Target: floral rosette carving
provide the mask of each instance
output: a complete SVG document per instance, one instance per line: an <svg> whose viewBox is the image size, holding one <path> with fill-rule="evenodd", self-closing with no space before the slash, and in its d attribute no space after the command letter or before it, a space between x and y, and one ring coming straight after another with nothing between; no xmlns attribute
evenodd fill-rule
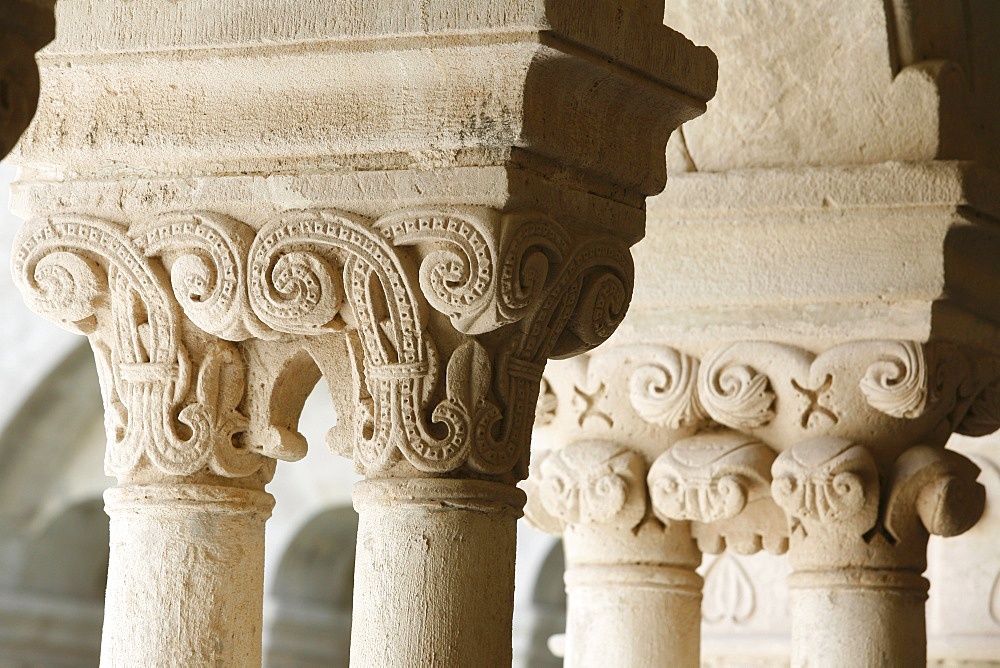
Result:
<svg viewBox="0 0 1000 668"><path fill-rule="evenodd" d="M105 405L108 442L106 461L108 472L123 477L132 474L146 461L168 475L190 475L207 468L219 476L238 477L250 475L260 469L264 459L240 445L236 436L245 430L246 418L237 410L244 393L243 360L232 345L222 342L207 345L195 361L181 339L181 317L163 268L152 261L126 229L108 221L80 216L58 216L26 223L18 236L13 264L14 279L30 308L69 330L88 335L95 351Z"/></svg>

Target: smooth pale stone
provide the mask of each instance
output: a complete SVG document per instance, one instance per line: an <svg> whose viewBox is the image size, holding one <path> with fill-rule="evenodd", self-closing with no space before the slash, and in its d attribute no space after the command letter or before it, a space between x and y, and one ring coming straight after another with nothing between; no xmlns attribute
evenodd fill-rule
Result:
<svg viewBox="0 0 1000 668"><path fill-rule="evenodd" d="M273 497L265 491L192 484L144 485L110 488L105 494L106 509L110 517L111 547L101 657L102 666L129 668L140 666L261 666L261 644L264 544L264 526L273 506Z"/></svg>
<svg viewBox="0 0 1000 668"><path fill-rule="evenodd" d="M510 666L516 524L524 503L524 494L514 486L475 480L433 479L384 479L359 482L354 487L354 502L360 516L355 577L351 656L351 666L462 668L473 666Z"/></svg>
<svg viewBox="0 0 1000 668"><path fill-rule="evenodd" d="M565 576L568 604L565 665L571 668L605 668L609 666L675 666L679 668L695 668L699 665L702 579L692 570L663 565L627 564L604 564L569 568Z"/></svg>
<svg viewBox="0 0 1000 668"><path fill-rule="evenodd" d="M886 668L909 668L926 665L925 603L927 598L928 582L919 575L908 571L891 571L842 569L838 571L794 573L789 580L792 627L792 665L796 668L839 668L847 666L878 666Z"/></svg>

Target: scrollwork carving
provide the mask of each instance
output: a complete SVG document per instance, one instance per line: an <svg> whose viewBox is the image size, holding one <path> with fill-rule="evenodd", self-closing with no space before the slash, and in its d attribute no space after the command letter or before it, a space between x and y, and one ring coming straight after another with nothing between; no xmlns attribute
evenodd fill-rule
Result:
<svg viewBox="0 0 1000 668"><path fill-rule="evenodd" d="M244 224L221 216L199 212L165 215L149 223L134 226L129 232L146 257L175 256L170 265L170 281L175 298L189 320L201 330L230 341L240 341L251 337L268 338L271 334L256 317L249 307L247 295L246 262L247 253L254 236L253 230Z"/></svg>
<svg viewBox="0 0 1000 668"><path fill-rule="evenodd" d="M249 302L263 323L282 333L317 335L348 328L358 333L350 337L359 375L359 405L355 457L360 467L370 473L389 471L403 459L420 471L442 473L465 466L487 475L505 475L525 459L543 362L570 339L572 348L594 344L611 334L605 320L617 318L621 304L612 296L588 301L588 286L594 281L630 285L629 254L610 243L583 243L572 249L556 224L526 214L504 215L485 210L401 212L373 221L330 210L290 212L260 229L249 252ZM501 345L483 343L480 337L503 328L506 333ZM432 311L446 315L451 325L445 328Z"/></svg>
<svg viewBox="0 0 1000 668"><path fill-rule="evenodd" d="M974 463L956 452L925 446L915 446L902 454L895 462L889 479L883 522L890 538L898 544L931 534L948 537L962 534L975 525L984 512L986 497L985 488L975 480L981 471Z"/></svg>
<svg viewBox="0 0 1000 668"><path fill-rule="evenodd" d="M714 418L721 423L736 429L751 429L768 424L775 415L773 408L775 396L770 387L770 380L751 366L744 364L731 364L728 358L728 349L722 349L704 360L698 386L701 400Z"/></svg>
<svg viewBox="0 0 1000 668"><path fill-rule="evenodd" d="M237 436L245 430L246 418L237 411L244 392L243 362L233 345L219 341L207 345L194 362L182 337L180 311L170 292L163 268L151 263L138 243L120 225L83 216L59 216L27 223L19 234L13 265L14 278L30 307L69 329L89 336L97 357L105 402L108 443L106 462L109 473L127 477L141 466L144 460L167 475L190 475L206 468L221 476L238 477L252 474L262 466L262 458L237 444Z"/></svg>
<svg viewBox="0 0 1000 668"><path fill-rule="evenodd" d="M698 361L694 358L669 348L650 348L643 357L644 363L633 371L629 378L629 398L636 412L647 422L673 429L696 427L705 420L707 416L699 401L697 391Z"/></svg>
<svg viewBox="0 0 1000 668"><path fill-rule="evenodd" d="M898 418L916 418L922 414L927 402L928 380L928 372L923 349L920 344L911 341L885 342L880 358L871 364L859 384L860 389L867 399L869 404L887 415Z"/></svg>
<svg viewBox="0 0 1000 668"><path fill-rule="evenodd" d="M631 288L631 258L623 246L597 238L573 245L555 222L537 216L472 209L465 211L398 212L376 221L333 210L291 211L258 230L224 216L203 212L174 213L124 226L84 217L65 217L27 226L14 267L29 305L71 330L92 336L99 354L107 353L107 399L119 424L112 425L118 442L136 444L149 433L133 433L136 410L169 414L156 429L154 463L168 472L189 471L202 457L187 456L200 446L177 434L190 431L198 443L233 426L216 415L184 407L202 405L196 396L232 355L190 350L184 333L199 332L236 342L345 334L355 361L358 397L353 454L361 470L383 474L405 461L421 472L446 473L465 466L479 474L522 477L543 364L550 355L585 349L608 337L623 313ZM298 457L302 448L295 438L269 436L260 451ZM112 469L121 471L138 464L130 447L112 448Z"/></svg>

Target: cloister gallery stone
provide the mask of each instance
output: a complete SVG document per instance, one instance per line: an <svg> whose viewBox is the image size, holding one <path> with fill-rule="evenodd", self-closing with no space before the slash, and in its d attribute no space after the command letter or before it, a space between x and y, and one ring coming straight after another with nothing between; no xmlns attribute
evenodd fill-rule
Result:
<svg viewBox="0 0 1000 668"><path fill-rule="evenodd" d="M1000 427L998 100L1000 95L1000 10L994 0L709 1L571 0L247 0L222 9L211 0L62 0L55 9L59 36L41 55L39 115L20 143L13 207L26 219L13 252L14 280L33 309L90 340L100 372L106 416L111 554L102 654L106 665L257 665L260 661L263 528L275 500L265 491L277 464L306 456L299 416L310 388L325 381L337 409L328 444L366 477L353 491L357 540L351 655L354 666L507 665L510 661L515 519L521 514L564 540L568 602L565 646L567 666L698 666L706 620L753 614L743 597L710 595L702 556L721 555L710 567L747 590L739 559L761 551L788 557L788 600L793 666L913 666L927 663L925 614L928 542L970 530L988 503L977 463L945 447L952 434L983 435ZM5 153L34 112L36 79L32 55L51 35L51 1L20 0L3 8L29 7L43 19L2 23L0 147Z"/></svg>
<svg viewBox="0 0 1000 668"><path fill-rule="evenodd" d="M607 340L625 313L634 281L629 247L643 235L645 197L663 189L666 138L677 125L703 112L715 88L716 58L662 24L662 5L653 1L575 2L246 2L227 14L207 0L177 3L64 0L57 5L58 38L40 57L42 89L38 115L15 155L22 173L12 192L14 210L27 219L15 247L14 278L32 309L91 340L101 378L108 438L106 468L120 483L104 496L113 527L101 662L111 665L252 665L260 662L262 538L273 499L264 490L278 460L300 460L307 446L295 426L306 395L321 378L328 383L342 418L328 441L367 477L353 492L360 516L351 661L358 666L509 664L515 523L525 498L514 483L525 476L538 387L546 358L578 354Z"/></svg>
<svg viewBox="0 0 1000 668"><path fill-rule="evenodd" d="M846 4L788 1L751 5L670 3L666 19L719 50L721 92L710 113L685 125L670 144L671 181L663 196L650 202L650 233L636 251L638 283L630 314L605 348L578 359L549 365L538 409L540 430L554 449L534 453L527 517L542 529L563 535L567 562L566 665L698 665L701 579L695 570L703 553L789 552L793 666L912 666L925 664L926 549L929 535L954 536L971 528L983 512L985 495L975 463L943 447L952 433L984 435L1000 427L995 409L1000 370L997 310L996 157L983 150L997 140L995 123L985 123L998 82L978 69L996 61L996 42L972 31L1000 18L989 3L869 2ZM785 25L771 40L759 39L763 25ZM632 629L647 624L662 632L637 636ZM775 77L774 71L794 71L801 79Z"/></svg>

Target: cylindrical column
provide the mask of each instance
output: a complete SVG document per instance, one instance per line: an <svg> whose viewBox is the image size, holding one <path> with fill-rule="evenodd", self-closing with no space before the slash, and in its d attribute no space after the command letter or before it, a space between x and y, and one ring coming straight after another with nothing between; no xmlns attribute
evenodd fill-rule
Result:
<svg viewBox="0 0 1000 668"><path fill-rule="evenodd" d="M110 517L111 547L101 655L101 666L261 666L264 536L264 526L273 506L273 496L259 489L244 489L196 484L116 486L105 493L106 509Z"/></svg>
<svg viewBox="0 0 1000 668"><path fill-rule="evenodd" d="M895 570L867 569L840 569L842 570L797 572L790 576L792 633L792 665L801 668L839 668L845 666L878 666L886 668L904 668L926 665L925 603L927 598L928 582L917 573Z"/></svg>
<svg viewBox="0 0 1000 668"><path fill-rule="evenodd" d="M568 605L565 665L572 668L605 668L609 666L670 666L696 668L700 663L700 632L702 579L694 570L670 565L608 564L569 567L565 575Z"/></svg>
<svg viewBox="0 0 1000 668"><path fill-rule="evenodd" d="M473 666L511 666L516 520L521 516L525 495L512 485L476 480L442 479L378 479L359 482L354 489L354 503L360 517L357 547L351 652L351 666L462 668Z"/></svg>

